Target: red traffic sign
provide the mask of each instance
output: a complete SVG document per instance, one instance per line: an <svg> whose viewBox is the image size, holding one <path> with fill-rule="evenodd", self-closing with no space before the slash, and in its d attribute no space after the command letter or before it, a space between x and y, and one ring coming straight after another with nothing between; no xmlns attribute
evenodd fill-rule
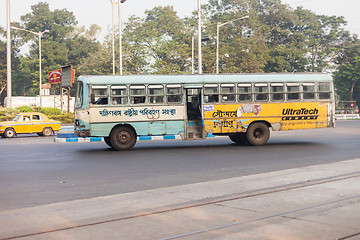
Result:
<svg viewBox="0 0 360 240"><path fill-rule="evenodd" d="M51 84L60 83L62 80L62 70L60 69L58 70L51 71L47 74L49 74L49 83Z"/></svg>
<svg viewBox="0 0 360 240"><path fill-rule="evenodd" d="M354 103L351 103L350 106L353 107L354 107Z"/></svg>

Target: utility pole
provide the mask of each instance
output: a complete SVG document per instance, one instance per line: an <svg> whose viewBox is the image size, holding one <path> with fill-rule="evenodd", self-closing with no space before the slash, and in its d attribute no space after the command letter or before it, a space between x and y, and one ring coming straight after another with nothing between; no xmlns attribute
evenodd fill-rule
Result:
<svg viewBox="0 0 360 240"><path fill-rule="evenodd" d="M249 18L249 16L245 16L245 17L238 18L221 24L222 23L217 23L217 40L216 57L216 72L218 75L219 71L219 33L220 27L221 27L228 24L233 22L236 21L247 19Z"/></svg>
<svg viewBox="0 0 360 240"><path fill-rule="evenodd" d="M6 106L9 108L12 108L12 104L11 81L11 36L10 17L10 0L7 0L7 102Z"/></svg>
<svg viewBox="0 0 360 240"><path fill-rule="evenodd" d="M201 41L201 32L202 28L201 19L201 0L198 0L198 66L198 74L202 74L202 58Z"/></svg>
<svg viewBox="0 0 360 240"><path fill-rule="evenodd" d="M121 12L121 3L123 3L127 0L119 0L118 6L119 28L119 59L120 57L119 61L120 67L119 66L120 71L120 75L124 74L123 73L122 52L122 29Z"/></svg>
<svg viewBox="0 0 360 240"><path fill-rule="evenodd" d="M46 30L42 32L41 31L37 32L35 32L28 30L12 26L10 28L22 31L28 32L34 34L38 36L39 44L39 93L40 103L40 107L42 107L42 73L42 69L41 52L41 39L44 33L48 33L49 31L50 30Z"/></svg>
<svg viewBox="0 0 360 240"><path fill-rule="evenodd" d="M113 75L115 75L115 40L114 23L114 7L117 3L116 1L112 0L110 0L112 5L112 57L113 61L112 59L113 65Z"/></svg>

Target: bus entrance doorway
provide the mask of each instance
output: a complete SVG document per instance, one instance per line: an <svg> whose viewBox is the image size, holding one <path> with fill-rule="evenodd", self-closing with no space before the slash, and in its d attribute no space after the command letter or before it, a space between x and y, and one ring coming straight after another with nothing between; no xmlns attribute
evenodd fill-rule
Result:
<svg viewBox="0 0 360 240"><path fill-rule="evenodd" d="M202 123L201 104L201 87L192 87L190 88L186 88L186 110L187 114L186 131L186 138L187 140L196 139L203 139L203 127Z"/></svg>

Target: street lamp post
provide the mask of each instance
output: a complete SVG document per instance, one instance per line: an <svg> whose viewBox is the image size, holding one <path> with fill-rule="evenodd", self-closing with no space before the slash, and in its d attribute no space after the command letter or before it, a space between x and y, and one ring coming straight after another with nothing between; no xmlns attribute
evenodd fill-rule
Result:
<svg viewBox="0 0 360 240"><path fill-rule="evenodd" d="M194 74L194 45L195 37L192 37L192 74Z"/></svg>
<svg viewBox="0 0 360 240"><path fill-rule="evenodd" d="M192 73L193 75L195 71L194 66L194 50L195 46L194 48L195 42L195 37L192 37ZM206 36L200 40L202 41L202 42L211 40L212 38L208 36Z"/></svg>
<svg viewBox="0 0 360 240"><path fill-rule="evenodd" d="M217 23L217 42L216 59L216 73L219 73L219 31L220 27L221 27L230 23L241 20L248 19L249 17L250 16L246 16L244 17L239 18L220 24L221 23Z"/></svg>
<svg viewBox="0 0 360 240"><path fill-rule="evenodd" d="M12 108L12 104L11 81L11 40L10 29L11 31L10 22L10 0L7 0L7 102L6 104L8 108Z"/></svg>
<svg viewBox="0 0 360 240"><path fill-rule="evenodd" d="M122 75L122 32L121 12L121 3L123 3L127 0L110 0L110 1L112 5L112 46L113 64L113 75L115 75L115 39L114 20L114 8L117 3L118 5L118 12L119 30L119 59L120 57L119 63L119 67L120 75Z"/></svg>
<svg viewBox="0 0 360 240"><path fill-rule="evenodd" d="M114 7L117 3L117 0L110 0L112 5L112 51L113 67L113 75L115 75L115 40L114 23Z"/></svg>
<svg viewBox="0 0 360 240"><path fill-rule="evenodd" d="M198 66L198 74L202 74L202 60L201 39L202 38L201 35L202 26L201 21L201 0L198 0Z"/></svg>
<svg viewBox="0 0 360 240"><path fill-rule="evenodd" d="M13 29L14 29L31 33L37 35L39 40L39 87L40 107L42 107L42 74L41 51L41 38L45 32L46 33L50 31L48 30L46 30L42 32L41 31L37 32L35 32L28 30L12 26L10 27Z"/></svg>
<svg viewBox="0 0 360 240"><path fill-rule="evenodd" d="M121 3L123 3L127 0L119 0L118 6L119 28L119 59L120 57L119 61L120 67L119 66L120 71L120 75L124 74L123 73L122 55L122 29L121 12Z"/></svg>

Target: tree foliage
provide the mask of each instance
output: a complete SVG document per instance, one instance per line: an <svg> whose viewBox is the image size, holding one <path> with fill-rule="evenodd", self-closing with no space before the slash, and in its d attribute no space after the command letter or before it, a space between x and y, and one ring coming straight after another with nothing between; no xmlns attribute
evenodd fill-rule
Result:
<svg viewBox="0 0 360 240"><path fill-rule="evenodd" d="M202 42L203 73L216 73L217 24L228 23L219 29L219 67L221 73L284 72L317 72L338 70L335 74L338 94L345 99L357 99L359 94L358 65L358 48L351 47L358 39L345 30L346 22L343 17L319 15L301 7L294 9L278 0L209 0L207 4L202 5L203 24L202 35L211 37L209 41ZM192 39L195 38L194 51L195 66L197 70L197 11L188 17L180 18L171 6L148 9L143 17L131 16L125 23L122 36L123 52L123 74L183 74L192 72ZM48 3L41 2L31 7L31 12L21 17L21 21L12 25L35 32L50 31L42 38L42 82L47 83L47 72L71 63L77 71L77 75L88 74L112 74L112 33L109 31L105 39L101 44L96 37L101 28L94 24L87 28L77 25L77 20L73 13L65 9L50 10ZM38 94L39 74L39 43L36 35L20 31L12 31L14 68L13 87L15 95L23 95L26 89L28 95ZM5 85L5 43L0 40L0 87ZM116 72L119 72L119 37L117 33L115 42L116 64ZM29 54L19 56L19 46L29 43ZM250 16L245 20L232 21L245 16ZM0 29L0 35L5 33Z"/></svg>
<svg viewBox="0 0 360 240"><path fill-rule="evenodd" d="M88 30L84 27L76 28L77 21L73 13L65 9L51 11L48 3L41 2L31 7L31 12L21 17L22 22L16 23L20 28L36 32L44 32L47 30L49 31L43 35L41 42L42 46L41 57L42 55L42 83L48 83L48 72L54 70L58 69L62 66L72 64L75 69L81 66L83 59L89 58L91 55L95 54L100 50L101 44L95 38L97 33L100 29L97 25L92 25ZM13 78L15 94L20 95L24 94L28 86L33 86L33 88L27 90L27 95L33 95L38 94L39 84L39 41L37 35L22 31L16 33L18 37L21 37L23 43L30 42L29 54L25 55L20 58L20 67L15 73L15 77ZM91 72L82 71L86 74Z"/></svg>
<svg viewBox="0 0 360 240"><path fill-rule="evenodd" d="M356 101L359 107L360 101L360 40L358 42L346 49L346 50L343 56L338 58L337 60L342 62L338 70L339 71L334 72L334 80L336 88L337 93L343 101Z"/></svg>

